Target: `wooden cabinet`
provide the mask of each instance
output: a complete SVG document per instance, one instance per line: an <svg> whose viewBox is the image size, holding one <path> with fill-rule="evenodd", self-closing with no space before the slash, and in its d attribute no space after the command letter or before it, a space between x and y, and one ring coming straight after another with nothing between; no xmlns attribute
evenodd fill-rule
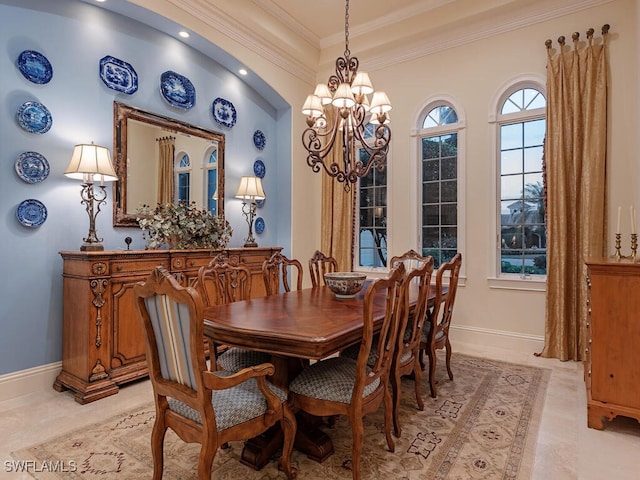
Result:
<svg viewBox="0 0 640 480"><path fill-rule="evenodd" d="M587 259L588 271L589 315L587 322L587 335L588 343L585 367L585 379L587 391L588 427L598 429L604 429L603 416L610 420L619 415L630 417L640 421L640 264L624 260L617 262L606 259Z"/></svg>
<svg viewBox="0 0 640 480"><path fill-rule="evenodd" d="M193 250L102 251L98 252L60 251L63 261L63 336L62 369L53 386L58 392L68 389L75 392L75 401L83 404L117 393L121 384L148 376L145 354L145 342L135 306L133 292L134 284L145 279L156 265L162 265L174 274L183 285L194 285L199 267L209 263L219 253L205 249ZM225 250L230 259L247 264L252 274L252 297L265 296L265 288L261 271L262 263L274 253L280 251L282 247L260 247L256 248L232 248Z"/></svg>

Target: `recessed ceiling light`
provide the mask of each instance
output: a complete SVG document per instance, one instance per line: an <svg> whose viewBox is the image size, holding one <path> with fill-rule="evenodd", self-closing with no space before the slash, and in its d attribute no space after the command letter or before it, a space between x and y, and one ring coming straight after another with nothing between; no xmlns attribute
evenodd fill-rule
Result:
<svg viewBox="0 0 640 480"><path fill-rule="evenodd" d="M107 1L105 0L96 0L96 2L101 3L103 3Z"/></svg>
<svg viewBox="0 0 640 480"><path fill-rule="evenodd" d="M179 34L180 37L185 38L189 38L190 36L190 34L186 31L180 31Z"/></svg>
<svg viewBox="0 0 640 480"><path fill-rule="evenodd" d="M241 68L238 70L239 74L240 74L244 76L248 74L248 71L246 69L242 68Z"/></svg>

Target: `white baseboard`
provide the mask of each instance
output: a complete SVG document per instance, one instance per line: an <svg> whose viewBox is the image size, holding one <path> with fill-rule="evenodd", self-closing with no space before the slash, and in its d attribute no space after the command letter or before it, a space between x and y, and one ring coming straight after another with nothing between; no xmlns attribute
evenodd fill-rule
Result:
<svg viewBox="0 0 640 480"><path fill-rule="evenodd" d="M531 335L506 331L487 329L462 325L451 325L450 330L450 334L452 342L460 342L468 344L499 348L516 352L528 351L535 352L541 352L544 346L544 336Z"/></svg>
<svg viewBox="0 0 640 480"><path fill-rule="evenodd" d="M52 388L54 382L62 367L62 362L56 362L51 364L45 365L3 375L0 376L0 401L8 400L14 398L31 393L38 392L42 392Z"/></svg>
<svg viewBox="0 0 640 480"><path fill-rule="evenodd" d="M544 337L540 336L521 334L512 332L486 329L461 325L451 325L451 332L452 341L475 345L479 345L500 348L517 352L525 351L540 352L544 346ZM62 366L61 362L58 362L0 376L0 402L31 393L51 390L56 377L60 373Z"/></svg>

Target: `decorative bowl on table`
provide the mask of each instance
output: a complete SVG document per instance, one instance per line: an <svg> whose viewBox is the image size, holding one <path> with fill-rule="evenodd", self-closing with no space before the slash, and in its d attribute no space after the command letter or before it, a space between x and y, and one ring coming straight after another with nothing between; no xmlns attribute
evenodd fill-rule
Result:
<svg viewBox="0 0 640 480"><path fill-rule="evenodd" d="M355 272L332 272L323 274L326 286L333 292L337 298L351 298L355 297L364 285L366 278L366 274Z"/></svg>

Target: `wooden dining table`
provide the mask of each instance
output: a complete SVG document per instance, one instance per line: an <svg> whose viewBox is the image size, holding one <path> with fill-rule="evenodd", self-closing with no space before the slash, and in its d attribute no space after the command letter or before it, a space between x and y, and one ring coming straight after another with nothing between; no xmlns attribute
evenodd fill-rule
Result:
<svg viewBox="0 0 640 480"><path fill-rule="evenodd" d="M321 360L361 341L363 326L363 302L366 291L372 280L367 280L362 290L354 298L338 298L325 286L311 288L204 308L204 334L217 344L221 344L270 353L276 371L270 381L286 390L290 381L312 360ZM317 423L303 417L299 422L296 440L296 448L305 452L311 458L320 462L327 458L334 451L331 439L316 427ZM259 469L265 464L278 447L277 441L266 437L273 436L272 432L247 442L242 457L242 462ZM381 291L374 300L374 323L381 323L385 312L385 296ZM409 292L409 306L415 306L418 292L417 286L412 285ZM429 302L431 306L435 299L435 293L432 288Z"/></svg>

